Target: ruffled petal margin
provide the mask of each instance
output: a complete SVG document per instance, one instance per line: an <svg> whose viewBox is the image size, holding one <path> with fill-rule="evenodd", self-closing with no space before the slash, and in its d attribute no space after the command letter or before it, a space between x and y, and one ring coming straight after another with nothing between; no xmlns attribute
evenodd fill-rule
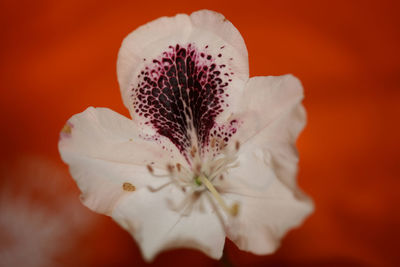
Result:
<svg viewBox="0 0 400 267"><path fill-rule="evenodd" d="M99 213L110 214L114 206L120 198L140 189L150 186L156 187L166 182L166 178L154 178L145 165L151 165L155 169L159 168L164 169L172 159L176 162L186 163L174 145L165 138L158 141L143 139L139 134L134 123L130 120L106 108L96 108L90 107L83 112L75 115L69 119L61 133L59 144L59 150L63 161L69 165L71 174L81 191L82 202L91 209ZM162 145L167 148L162 149Z"/></svg>
<svg viewBox="0 0 400 267"><path fill-rule="evenodd" d="M225 233L223 225L210 201L207 199L205 194L198 195L196 200L193 199L189 200L180 189L174 186L169 186L155 194L145 190L133 194L119 202L112 215L113 219L117 221L123 228L130 232L139 245L145 260L150 261L159 253L166 250L177 248L190 248L202 251L210 257L216 259L221 258L225 240ZM195 194L192 198L196 198Z"/></svg>
<svg viewBox="0 0 400 267"><path fill-rule="evenodd" d="M242 250L251 252L260 255L272 253L277 249L280 243L280 239L292 228L300 225L307 216L312 213L313 209L312 201L297 188L293 190L284 185L276 175L273 168L269 163L269 156L266 151L252 147L243 147L244 150L239 159L240 163L239 167L231 170L228 175L230 179L225 179L221 192L226 200L231 203L235 202L240 204L239 209L238 217L229 217L227 221L227 236Z"/></svg>
<svg viewBox="0 0 400 267"><path fill-rule="evenodd" d="M303 88L299 80L292 75L284 75L281 76L254 77L250 79L246 86L245 92L242 98L243 102L237 116L243 123L239 129L235 136L240 143L259 148L266 149L270 158L271 164L279 179L286 185L293 190L296 188L296 180L298 159L298 155L295 143L300 133L303 129L306 123L306 115L305 110L301 103L304 97L303 92Z"/></svg>
<svg viewBox="0 0 400 267"><path fill-rule="evenodd" d="M187 163L172 143L166 138L162 140L162 144L153 140L145 140L138 134L135 124L130 120L106 108L90 108L72 117L62 131L59 144L59 148L62 158L70 167L70 171L82 193L81 197L84 205L97 212L109 215L133 236L139 245L145 260L150 261L161 251L176 248L189 248L198 249L213 258L217 259L221 257L225 240L225 232L222 222L216 214L214 208L204 195L193 195L189 200L182 189L171 182L170 178L157 177L150 173L146 165L151 165L155 174L166 174L165 166L172 162L180 162L183 167ZM170 146L162 150L161 146ZM196 197L200 199L191 199Z"/></svg>
<svg viewBox="0 0 400 267"><path fill-rule="evenodd" d="M232 218L228 222L228 236L240 249L257 254L266 254L274 252L279 245L280 240L287 231L301 224L304 219L313 211L312 201L298 188L296 180L298 157L295 142L306 121L305 111L301 104L303 97L303 91L300 82L291 75L276 77L256 77L249 80L243 100L243 108L239 115L243 123L236 136L242 145L240 149L239 166L229 171L229 176L223 189L225 198L240 203L240 212L237 218Z"/></svg>

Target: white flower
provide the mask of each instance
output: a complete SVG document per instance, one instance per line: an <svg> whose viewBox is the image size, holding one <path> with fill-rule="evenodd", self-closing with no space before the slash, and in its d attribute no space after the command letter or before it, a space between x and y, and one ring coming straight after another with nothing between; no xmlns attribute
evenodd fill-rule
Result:
<svg viewBox="0 0 400 267"><path fill-rule="evenodd" d="M312 203L295 184L298 159L295 144L296 138L305 125L305 112L301 104L303 96L301 83L291 75L276 77L254 77L249 79L247 50L242 37L235 27L220 14L211 11L203 10L191 14L160 18L137 29L126 37L120 49L117 66L118 78L124 103L131 113L132 121L106 108L90 108L72 117L63 129L59 147L62 158L70 167L70 171L82 192L82 202L92 210L109 215L131 234L138 243L146 260L152 260L160 251L180 247L197 248L216 260L221 257L226 236L241 249L257 254L268 254L276 250L280 239L289 229L298 225L313 211Z"/></svg>

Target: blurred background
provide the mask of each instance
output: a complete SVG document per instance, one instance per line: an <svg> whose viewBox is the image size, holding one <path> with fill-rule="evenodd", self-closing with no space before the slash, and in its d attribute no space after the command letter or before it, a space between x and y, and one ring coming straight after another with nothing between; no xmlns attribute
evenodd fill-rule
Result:
<svg viewBox="0 0 400 267"><path fill-rule="evenodd" d="M145 264L133 239L108 217L95 214L80 204L78 190L58 154L57 145L59 132L67 119L89 106L106 107L128 116L121 100L115 70L118 49L123 38L137 27L161 16L186 13L205 8L220 12L237 27L245 39L249 53L251 76L293 73L303 81L306 98L304 103L308 112L308 124L298 141L300 156L299 184L315 201L316 211L301 228L291 231L286 237L276 254L260 257L239 251L229 240L225 252L234 266L399 266L399 214L400 88L400 25L398 1L227 1L178 1L77 1L21 1L1 0L0 5L0 136L0 266L140 266ZM176 250L163 253L153 262L152 266L225 266L222 262L211 260L199 252L190 250Z"/></svg>

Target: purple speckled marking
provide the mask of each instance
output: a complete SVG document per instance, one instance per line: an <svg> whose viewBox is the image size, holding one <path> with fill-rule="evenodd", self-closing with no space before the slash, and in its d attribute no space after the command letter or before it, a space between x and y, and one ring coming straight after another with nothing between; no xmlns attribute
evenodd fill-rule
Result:
<svg viewBox="0 0 400 267"><path fill-rule="evenodd" d="M229 129L216 125L215 119L228 105L224 99L228 96L227 92L233 73L224 72L226 65L217 63L223 63L223 50L214 55L207 52L208 45L201 51L192 44L182 45L169 46L162 55L155 59L142 61L149 62L138 76L138 84L132 89L135 111L138 115L145 118L145 124L151 124L159 134L169 138L187 159L187 153L193 144L191 132L195 134L202 151L209 144L210 138L215 137L227 142L236 130L230 123Z"/></svg>

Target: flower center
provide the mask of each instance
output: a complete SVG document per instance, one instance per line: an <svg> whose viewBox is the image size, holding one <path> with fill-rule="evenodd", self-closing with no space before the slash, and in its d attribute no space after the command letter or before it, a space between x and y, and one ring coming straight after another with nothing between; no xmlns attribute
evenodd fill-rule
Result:
<svg viewBox="0 0 400 267"><path fill-rule="evenodd" d="M168 174L161 175L154 172L153 168L149 164L147 167L151 174L156 177L167 177L171 180L158 188L148 187L152 192L160 190L169 185L173 184L181 188L183 192L187 195L183 202L188 202L189 197L203 193L208 191L216 201L217 204L228 214L232 216L237 216L239 209L239 204L235 203L230 206L227 204L215 186L215 184L224 179L224 176L230 168L238 167L236 152L239 150L239 144L237 141L233 150L229 150L225 147L217 157L213 156L210 160L203 160L202 163L196 151L192 157L193 162L194 160L194 166L189 169L179 163L167 165ZM184 207L186 203L182 203L177 207Z"/></svg>
<svg viewBox="0 0 400 267"><path fill-rule="evenodd" d="M225 202L221 196L210 181L204 176L201 176L196 179L198 179L202 182L211 193L217 201L220 206L229 214L233 216L236 216L238 213L239 207L238 203L234 203L233 205L229 207Z"/></svg>

